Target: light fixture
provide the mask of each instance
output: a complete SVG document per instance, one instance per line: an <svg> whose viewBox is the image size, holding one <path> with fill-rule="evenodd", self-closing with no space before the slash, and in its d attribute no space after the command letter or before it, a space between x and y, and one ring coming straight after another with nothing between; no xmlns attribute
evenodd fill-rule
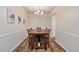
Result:
<svg viewBox="0 0 79 59"><path fill-rule="evenodd" d="M40 15L43 15L44 14L43 10Z"/></svg>
<svg viewBox="0 0 79 59"><path fill-rule="evenodd" d="M37 12L34 12L34 14L37 14Z"/></svg>
<svg viewBox="0 0 79 59"><path fill-rule="evenodd" d="M34 13L34 14L39 15L43 15L45 13L42 11L37 11L35 12Z"/></svg>
<svg viewBox="0 0 79 59"><path fill-rule="evenodd" d="M40 10L40 6L39 6L37 11L34 12L35 15L43 15L44 13L44 12Z"/></svg>
<svg viewBox="0 0 79 59"><path fill-rule="evenodd" d="M37 12L38 13L40 13L39 9Z"/></svg>

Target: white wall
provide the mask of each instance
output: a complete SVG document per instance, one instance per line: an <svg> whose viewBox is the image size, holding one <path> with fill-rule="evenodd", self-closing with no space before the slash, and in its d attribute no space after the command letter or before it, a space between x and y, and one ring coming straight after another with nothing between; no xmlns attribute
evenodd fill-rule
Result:
<svg viewBox="0 0 79 59"><path fill-rule="evenodd" d="M28 27L28 20L26 11L21 7L15 6L17 7L9 7L5 6L7 7L0 7L0 51L11 51L15 46L16 48L16 44L17 46L25 37L26 35L27 37L27 31L26 30ZM13 24L11 24L7 23L7 8L9 8L14 12L17 17L18 14L20 17L24 17L26 20L26 24L25 25L21 23L22 24L18 24L18 20L16 16L15 23Z"/></svg>
<svg viewBox="0 0 79 59"><path fill-rule="evenodd" d="M38 16L33 14L33 15L30 14L28 18L29 18L29 28L32 27L32 28L41 27L43 28L48 27L50 28L51 26L51 16L46 14L47 15Z"/></svg>
<svg viewBox="0 0 79 59"><path fill-rule="evenodd" d="M51 13L56 13L56 41L68 51L79 51L79 45L78 47L79 43L79 7L73 6L75 7L68 7L64 6L66 7L56 7L56 9Z"/></svg>

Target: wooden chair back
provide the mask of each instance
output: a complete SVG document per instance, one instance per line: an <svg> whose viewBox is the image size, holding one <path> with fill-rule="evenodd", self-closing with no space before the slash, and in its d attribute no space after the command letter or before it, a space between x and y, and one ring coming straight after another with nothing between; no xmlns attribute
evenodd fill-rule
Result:
<svg viewBox="0 0 79 59"><path fill-rule="evenodd" d="M37 27L37 31L41 31L41 27Z"/></svg>

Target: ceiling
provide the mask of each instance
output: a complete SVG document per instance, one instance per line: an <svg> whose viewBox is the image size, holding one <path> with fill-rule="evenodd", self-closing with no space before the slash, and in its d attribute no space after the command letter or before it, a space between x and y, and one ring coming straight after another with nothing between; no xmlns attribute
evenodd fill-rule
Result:
<svg viewBox="0 0 79 59"><path fill-rule="evenodd" d="M55 7L56 6L24 6L25 10L30 14L34 14L34 12L39 10L44 12L44 14L50 14Z"/></svg>

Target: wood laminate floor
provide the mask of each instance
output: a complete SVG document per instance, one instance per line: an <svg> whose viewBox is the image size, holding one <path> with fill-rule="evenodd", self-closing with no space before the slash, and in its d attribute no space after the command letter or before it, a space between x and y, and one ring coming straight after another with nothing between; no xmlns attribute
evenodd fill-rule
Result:
<svg viewBox="0 0 79 59"><path fill-rule="evenodd" d="M27 39L26 39L12 52L65 52L65 50L60 46L56 43L55 39L51 39L50 37L50 41L49 48L46 49L48 50L41 49L35 50L37 49L31 50L28 48L29 44L29 40Z"/></svg>

